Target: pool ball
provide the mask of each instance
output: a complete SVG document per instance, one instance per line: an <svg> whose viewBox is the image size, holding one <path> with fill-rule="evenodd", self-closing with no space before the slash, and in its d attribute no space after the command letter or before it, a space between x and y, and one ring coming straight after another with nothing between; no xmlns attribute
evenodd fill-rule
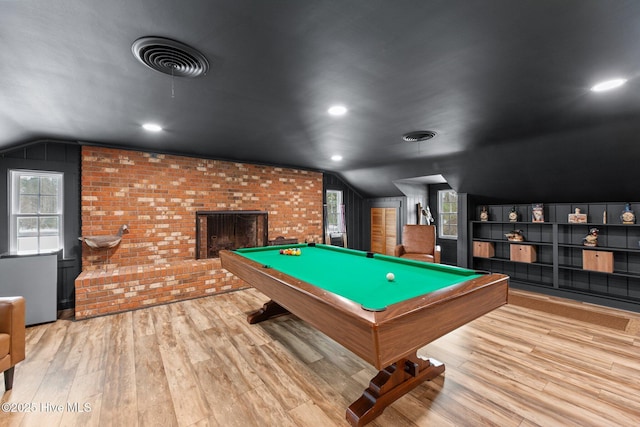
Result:
<svg viewBox="0 0 640 427"><path fill-rule="evenodd" d="M394 274L390 272L386 274L386 279L389 281L393 281L395 278Z"/></svg>

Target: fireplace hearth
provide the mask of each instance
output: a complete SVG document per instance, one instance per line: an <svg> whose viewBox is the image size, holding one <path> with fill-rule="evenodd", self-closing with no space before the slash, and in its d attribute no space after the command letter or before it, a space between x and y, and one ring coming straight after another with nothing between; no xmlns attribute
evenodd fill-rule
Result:
<svg viewBox="0 0 640 427"><path fill-rule="evenodd" d="M219 258L219 250L230 250L249 247L267 246L268 237L268 213L263 211L197 211L196 216L196 259L213 258Z"/></svg>

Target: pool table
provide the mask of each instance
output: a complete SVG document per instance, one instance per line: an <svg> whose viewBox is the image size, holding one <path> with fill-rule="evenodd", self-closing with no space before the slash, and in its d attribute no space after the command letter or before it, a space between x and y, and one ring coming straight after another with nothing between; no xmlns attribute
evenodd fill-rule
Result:
<svg viewBox="0 0 640 427"><path fill-rule="evenodd" d="M240 249L220 252L222 266L272 299L261 308L247 317L252 324L286 313L293 313L377 368L379 372L371 381L361 397L351 404L347 410L346 419L354 426L364 425L379 415L391 403L426 380L431 380L444 372L444 364L432 358L423 359L417 355L417 350L439 337L507 303L508 293L508 277L500 274L489 274L447 265L428 263L321 244L304 244ZM284 255L279 252L287 248L300 249L300 255ZM394 273L393 281L387 278L387 273Z"/></svg>

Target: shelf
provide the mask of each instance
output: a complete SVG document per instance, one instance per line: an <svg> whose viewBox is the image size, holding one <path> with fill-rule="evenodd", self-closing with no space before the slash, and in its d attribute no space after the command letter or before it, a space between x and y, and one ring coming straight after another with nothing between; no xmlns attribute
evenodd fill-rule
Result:
<svg viewBox="0 0 640 427"><path fill-rule="evenodd" d="M479 259L477 260L497 261L501 262L517 264L524 265L540 266L541 267L552 268L554 264L535 262L531 263L527 262L512 261L512 260L508 258L490 257L492 258L478 257L473 257Z"/></svg>
<svg viewBox="0 0 640 427"><path fill-rule="evenodd" d="M544 205L546 222L531 222L531 204L504 205L487 205L490 221L470 220L470 248L473 242L489 242L495 247L495 256L491 258L470 257L470 263L476 268L490 269L508 275L513 282L527 284L533 287L545 287L555 291L573 292L625 301L640 308L640 224L620 224L618 214L611 215L610 223L602 224L603 212L621 212L626 203L554 203ZM536 255L528 258L534 262L521 262L519 257L513 257L514 245L533 245ZM570 223L566 219L577 207L587 214L590 222ZM599 228L598 242L601 246L584 246L583 240L591 228ZM521 242L511 242L503 236L511 230L521 230L526 240ZM514 207L521 219L516 222L508 221L508 215ZM640 212L640 202L631 206L636 212ZM475 217L479 219L481 206L476 206ZM609 254L593 254L584 251L601 251ZM600 255L607 261L600 268ZM594 267L591 260L597 258Z"/></svg>
<svg viewBox="0 0 640 427"><path fill-rule="evenodd" d="M627 248L619 247L601 246L597 246L593 247L576 244L572 244L558 243L558 247L565 248L591 250L610 251L617 252L636 253L640 253L640 248ZM477 240L482 240L480 239L474 239Z"/></svg>
<svg viewBox="0 0 640 427"><path fill-rule="evenodd" d="M473 238L473 241L486 242L500 243L511 244L525 244L539 246L553 246L553 244L548 242L525 241L511 241L498 239L482 238Z"/></svg>
<svg viewBox="0 0 640 427"><path fill-rule="evenodd" d="M532 222L520 221L516 222L506 221L486 221L472 220L471 223L476 224L494 224L533 225L549 225L570 226L576 226L599 227L630 227L628 228L640 227L640 224L632 224L610 223L602 224L604 223L595 223L591 222L581 223L555 222Z"/></svg>
<svg viewBox="0 0 640 427"><path fill-rule="evenodd" d="M592 270L586 270L581 267L559 265L559 269L564 270L578 271L586 273L591 273L603 275L608 276L606 275L614 276L631 278L636 279L640 279L640 274L629 273L627 272L615 271L612 273L598 271Z"/></svg>
<svg viewBox="0 0 640 427"><path fill-rule="evenodd" d="M629 228L640 227L640 224L629 224L609 223L605 224L599 223L556 223L560 226L575 226L598 227L616 227Z"/></svg>
<svg viewBox="0 0 640 427"><path fill-rule="evenodd" d="M517 224L524 225L552 225L555 223L549 222L535 222L519 221L515 222L507 221L485 221L473 220L472 223L477 224L508 224L519 225Z"/></svg>

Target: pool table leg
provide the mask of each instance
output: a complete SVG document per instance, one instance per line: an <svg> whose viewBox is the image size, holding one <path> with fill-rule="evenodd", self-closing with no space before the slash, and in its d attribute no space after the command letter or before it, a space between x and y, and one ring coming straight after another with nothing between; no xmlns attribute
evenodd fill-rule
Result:
<svg viewBox="0 0 640 427"><path fill-rule="evenodd" d="M354 426L363 426L381 414L386 407L424 381L431 380L443 373L445 369L444 364L434 359L423 359L416 356L402 359L382 370L370 381L369 386L364 392L361 397L350 405L346 413L347 420Z"/></svg>
<svg viewBox="0 0 640 427"><path fill-rule="evenodd" d="M258 323L276 316L287 314L289 313L289 311L272 300L271 300L264 304L262 308L254 312L249 314L247 318L249 324L253 324Z"/></svg>

